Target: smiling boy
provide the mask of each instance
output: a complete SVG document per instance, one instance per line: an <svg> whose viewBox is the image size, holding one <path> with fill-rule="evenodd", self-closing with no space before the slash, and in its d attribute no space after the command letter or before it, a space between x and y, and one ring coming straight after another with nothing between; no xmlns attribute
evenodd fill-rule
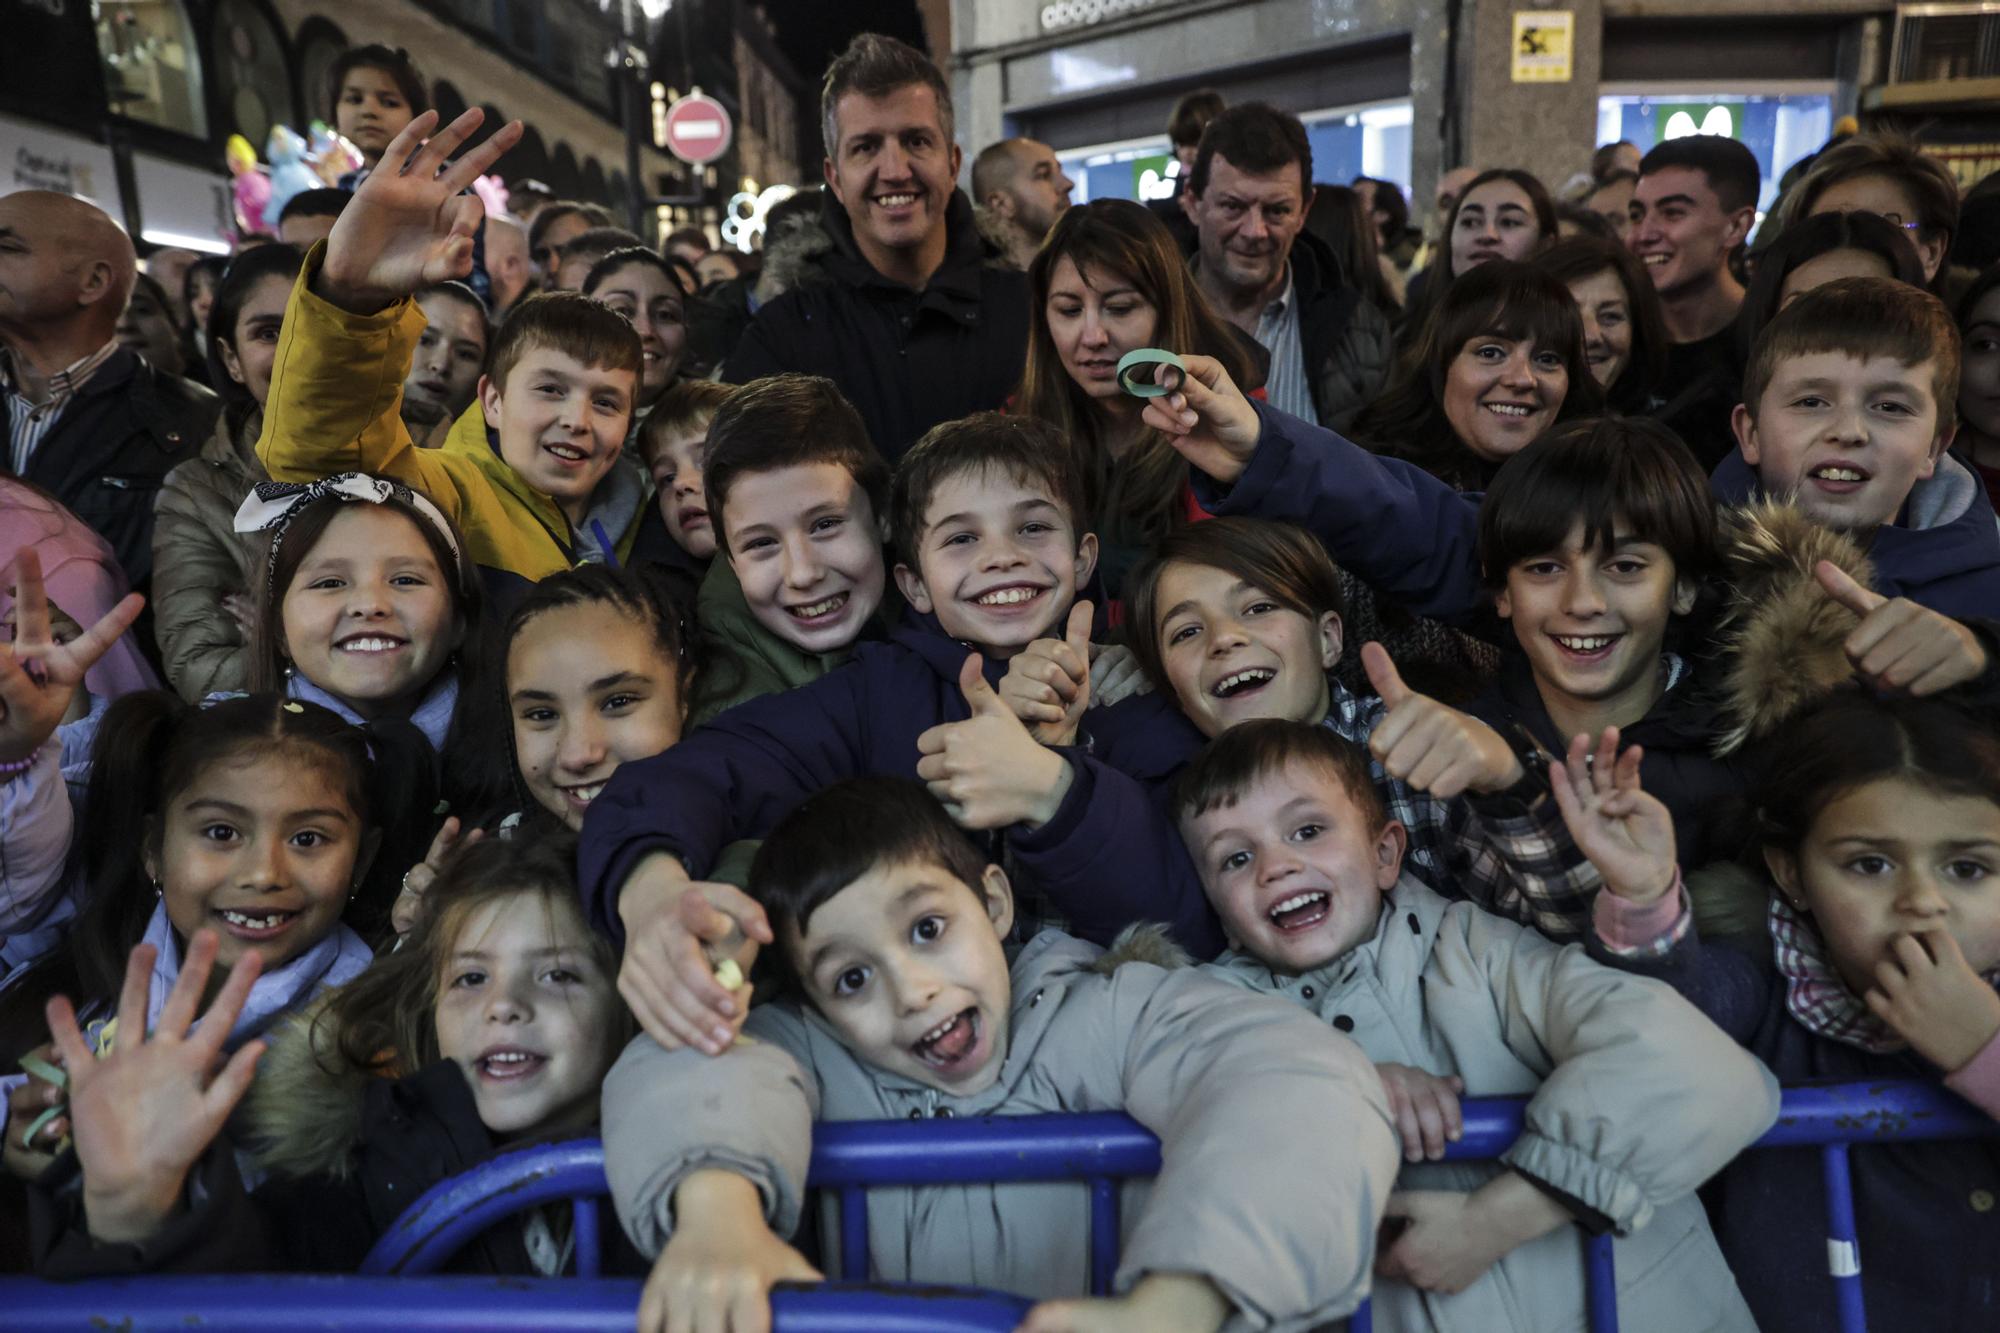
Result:
<svg viewBox="0 0 2000 1333"><path fill-rule="evenodd" d="M1162 1136L1162 1168L1127 1234L1111 1299L1040 1308L1025 1327L1123 1327L1168 1333L1246 1328L1295 1331L1339 1320L1364 1296L1377 1219L1394 1164L1385 1106L1376 1080L1347 1040L1294 1008L1230 990L1194 972L1129 961L1112 969L1093 947L1053 932L1041 935L1010 964L1003 944L1015 911L1010 881L915 783L881 778L849 780L809 798L770 834L750 874L754 891L778 929L774 961L789 1000L757 1007L748 1040L713 1060L637 1038L608 1077L604 1092L606 1164L621 1222L643 1252L660 1254L640 1307L641 1330L688 1326L760 1326L772 1282L820 1276L781 1239L799 1224L813 1122L1121 1110ZM970 1283L1058 1301L1087 1291L1084 1191L1078 1186L974 1184L871 1199L868 1266L879 1280Z"/></svg>
<svg viewBox="0 0 2000 1333"><path fill-rule="evenodd" d="M743 703L656 757L622 766L589 811L581 847L579 884L595 923L628 942L621 986L646 1030L665 1042L721 1050L738 1007L714 979L698 944L742 933L769 943L761 911L729 886L701 883L724 844L765 834L796 803L840 779L868 774L934 778L923 765L980 766L992 783L965 795L958 813L972 828L1036 827L1068 790L1068 782L985 762L990 746L951 728L1005 710L992 689L1015 652L1066 624L1077 589L1094 567L1095 539L1075 525L1084 492L1072 450L1053 428L1031 419L988 413L938 426L905 457L895 476L889 508L898 582L914 612L881 643L861 643L847 663L805 686ZM1207 915L1195 885L1165 885L1137 874L1054 899L1082 933L1106 940L1126 923L1146 918L1190 927ZM1087 755L1059 756L1029 742L1029 749L1085 783L1099 768Z"/></svg>
<svg viewBox="0 0 2000 1333"><path fill-rule="evenodd" d="M380 168L363 181L324 247L310 253L289 302L257 454L277 481L308 481L345 471L365 471L401 480L434 501L464 533L470 555L504 603L529 582L585 561L627 556L645 500L644 478L622 456L642 363L638 336L622 317L581 295L548 295L519 302L495 335L489 373L479 380L476 402L452 425L442 448L418 450L399 414L401 385L426 322L411 293L470 272L473 233L483 216L477 196L459 193L520 137L516 122L447 166L448 157L481 122L476 108L438 131L434 112L418 116L388 145Z"/></svg>
<svg viewBox="0 0 2000 1333"><path fill-rule="evenodd" d="M1535 1331L1583 1324L1582 1239L1572 1221L1615 1234L1622 1327L1745 1333L1755 1328L1692 1191L1775 1120L1777 1082L1743 1050L1666 987L1645 985L1467 902L1449 902L1402 870L1405 830L1388 816L1372 781L1366 752L1323 727L1265 718L1222 735L1177 783L1174 812L1233 948L1202 974L1294 1003L1355 1040L1389 1082L1407 1158L1387 1213L1406 1222L1376 1260L1375 1326L1396 1333L1452 1329ZM1442 1161L1445 1137L1405 1115L1398 1087L1452 1081L1468 1096L1527 1096L1524 1133L1497 1162ZM1443 1120L1458 1116L1456 1094L1445 1090Z"/></svg>
<svg viewBox="0 0 2000 1333"><path fill-rule="evenodd" d="M2000 525L1976 475L1946 451L1955 432L1960 343L1956 328L1940 300L1923 291L1883 278L1853 278L1825 284L1786 307L1766 326L1753 353L1733 422L1739 449L1716 470L1713 489L1727 502L1765 497L1792 499L1812 520L1855 538L1875 565L1875 590L1957 617L2000 615Z"/></svg>

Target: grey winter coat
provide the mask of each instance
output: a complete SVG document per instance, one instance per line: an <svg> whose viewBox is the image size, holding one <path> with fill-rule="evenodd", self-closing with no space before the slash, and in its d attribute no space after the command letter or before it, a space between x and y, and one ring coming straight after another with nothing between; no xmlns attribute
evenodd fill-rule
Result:
<svg viewBox="0 0 2000 1333"><path fill-rule="evenodd" d="M250 647L240 626L223 605L224 596L261 590L268 540L263 534L236 534L234 515L254 484L271 479L253 448L261 428L261 411L254 411L232 436L225 414L198 455L181 463L168 473L157 498L153 534L153 599L156 633L169 685L187 702L198 702L213 692L247 689Z"/></svg>
<svg viewBox="0 0 2000 1333"><path fill-rule="evenodd" d="M1596 1212L1615 1232L1620 1327L1631 1333L1755 1332L1755 1327L1693 1191L1776 1121L1778 1084L1762 1065L1671 989L1597 964L1578 945L1558 946L1533 930L1463 902L1449 902L1406 873L1388 898L1375 936L1329 966L1302 976L1275 975L1255 959L1233 951L1200 971L1251 990L1289 999L1350 1034L1369 1058L1463 1078L1466 1097L1529 1096L1524 1133L1497 1163L1404 1164L1397 1188L1470 1192L1509 1166ZM1580 1230L1566 1227L1514 1250L1457 1295L1442 1296L1391 1281L1378 1285L1372 1305L1377 1330L1452 1333L1561 1333L1586 1327Z"/></svg>
<svg viewBox="0 0 2000 1333"><path fill-rule="evenodd" d="M1294 1007L1233 991L1192 969L1170 971L1134 961L1105 974L1091 969L1099 949L1060 933L1044 932L1013 963L1009 1048L996 1084L975 1096L958 1099L862 1064L819 1017L782 1004L753 1009L745 1031L754 1038L713 1059L685 1049L669 1053L642 1035L627 1049L604 1084L603 1134L613 1199L626 1230L643 1253L657 1254L671 1233L673 1191L686 1173L711 1166L737 1171L758 1185L773 1229L788 1235L798 1226L813 1121L1123 1110L1161 1136L1164 1162L1142 1210L1128 1210L1117 1289L1124 1292L1149 1272L1194 1272L1215 1282L1237 1307L1228 1328L1302 1330L1349 1314L1368 1293L1375 1234L1397 1166L1385 1098L1372 1066L1353 1043ZM1078 1296L1087 1291L1087 1214L1083 1186L1050 1184L870 1191L871 1269L880 1280L966 1283L1039 1297Z"/></svg>

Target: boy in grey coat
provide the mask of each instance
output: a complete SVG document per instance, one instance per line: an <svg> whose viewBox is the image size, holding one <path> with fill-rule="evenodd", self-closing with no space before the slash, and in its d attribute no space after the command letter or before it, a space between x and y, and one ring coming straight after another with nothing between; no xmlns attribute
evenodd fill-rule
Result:
<svg viewBox="0 0 2000 1333"><path fill-rule="evenodd" d="M1387 816L1370 776L1366 752L1326 728L1266 719L1231 728L1182 775L1173 806L1231 949L1199 972L1297 1004L1351 1037L1379 1064L1402 1135L1407 1163L1391 1198L1373 1312L1378 1330L1541 1333L1585 1327L1584 1266L1578 1227L1615 1233L1620 1327L1669 1333L1756 1329L1693 1191L1775 1122L1779 1087L1766 1069L1668 987L1621 973L1467 902L1449 902L1401 870L1404 830ZM1529 1097L1523 1134L1497 1162L1435 1162L1458 1125L1458 1094Z"/></svg>
<svg viewBox="0 0 2000 1333"><path fill-rule="evenodd" d="M1196 972L1135 963L1102 972L1097 948L1052 931L1037 937L1009 967L1001 946L1014 912L1006 875L977 852L919 783L874 777L840 783L805 801L765 842L750 875L752 890L772 918L780 973L806 1005L762 1004L750 1012L745 1039L716 1058L686 1048L669 1053L642 1034L605 1081L603 1131L612 1194L625 1229L643 1253L660 1254L641 1305L641 1330L674 1326L760 1327L772 1282L819 1275L780 1239L798 1226L813 1121L1060 1112L1127 1111L1162 1139L1163 1167L1127 1231L1112 1301L1074 1301L1087 1290L1087 1202L1081 1185L969 1185L871 1192L870 1269L877 1279L980 1284L1045 1299L1024 1327L1126 1327L1145 1330L1306 1329L1346 1316L1367 1294L1377 1226L1396 1171L1394 1136L1379 1079L1355 1045L1295 1007L1227 988Z"/></svg>

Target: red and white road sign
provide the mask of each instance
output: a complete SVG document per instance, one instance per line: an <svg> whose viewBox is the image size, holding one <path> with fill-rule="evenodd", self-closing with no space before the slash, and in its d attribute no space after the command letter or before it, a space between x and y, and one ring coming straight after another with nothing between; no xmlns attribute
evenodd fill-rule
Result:
<svg viewBox="0 0 2000 1333"><path fill-rule="evenodd" d="M690 93L674 102L666 113L664 130L665 148L680 160L691 165L705 165L717 160L727 152L732 140L732 122L725 108L713 98L701 93Z"/></svg>

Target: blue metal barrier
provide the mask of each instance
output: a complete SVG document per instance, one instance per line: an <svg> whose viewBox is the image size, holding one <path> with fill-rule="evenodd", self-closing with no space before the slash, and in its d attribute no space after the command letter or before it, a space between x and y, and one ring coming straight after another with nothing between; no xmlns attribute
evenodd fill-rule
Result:
<svg viewBox="0 0 2000 1333"><path fill-rule="evenodd" d="M66 1286L0 1280L0 1306L9 1329L267 1327L277 1307L287 1326L354 1329L575 1328L629 1327L638 1284L606 1280L372 1278L146 1279ZM1090 1187L1093 1290L1106 1291L1115 1268L1118 1236L1117 1181L1157 1173L1160 1153L1154 1137L1124 1115L1084 1115L822 1124L816 1128L808 1185L834 1191L840 1201L841 1280L867 1279L867 1189L981 1182L1077 1181ZM1819 1147L1830 1211L1829 1261L1838 1296L1842 1333L1866 1333L1847 1154L1851 1145L1996 1136L2000 1126L1941 1088L1914 1082L1798 1086L1786 1090L1779 1120L1755 1147ZM606 1191L601 1144L579 1140L503 1154L426 1192L378 1243L360 1271L367 1275L429 1274L475 1236L523 1209L570 1199L575 1212L579 1275L593 1279L599 1269L598 1202ZM1028 1303L992 1293L901 1287L862 1289L827 1286L779 1292L773 1299L778 1333L844 1333L848 1330L1011 1328ZM1491 1160L1522 1132L1523 1100L1475 1099L1464 1103L1465 1134L1446 1154L1448 1160ZM1616 1333L1617 1319L1613 1240L1606 1235L1586 1241L1589 1324L1594 1333ZM1370 1327L1365 1304L1352 1323L1358 1333Z"/></svg>

